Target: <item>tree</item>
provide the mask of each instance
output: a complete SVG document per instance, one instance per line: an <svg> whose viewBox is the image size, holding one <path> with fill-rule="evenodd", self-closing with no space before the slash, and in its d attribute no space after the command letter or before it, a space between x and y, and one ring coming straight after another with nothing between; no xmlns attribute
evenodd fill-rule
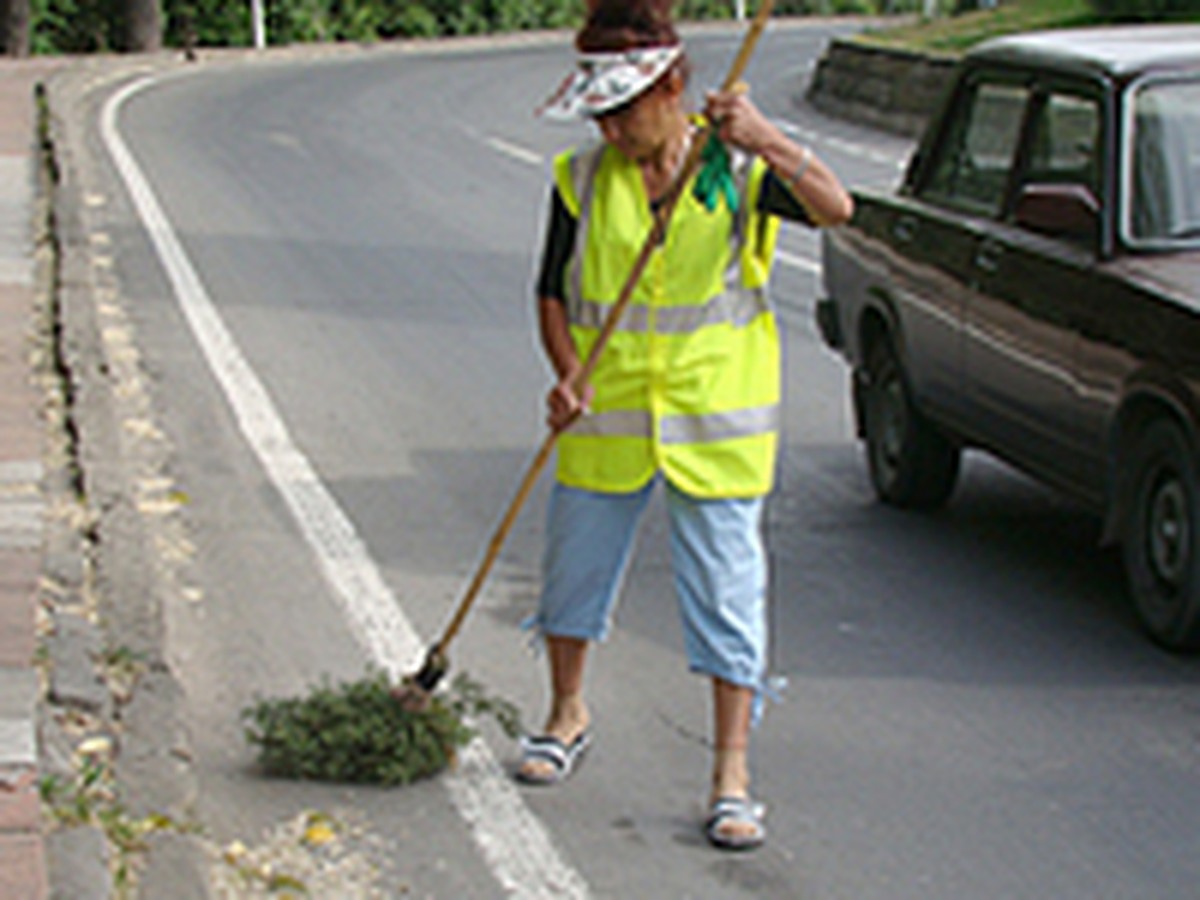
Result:
<svg viewBox="0 0 1200 900"><path fill-rule="evenodd" d="M29 55L30 45L29 25L30 17L30 7L29 0L0 0L0 53L7 56L24 57Z"/></svg>
<svg viewBox="0 0 1200 900"><path fill-rule="evenodd" d="M149 52L162 49L162 18L158 0L116 0L114 11L112 41L114 49L125 52Z"/></svg>

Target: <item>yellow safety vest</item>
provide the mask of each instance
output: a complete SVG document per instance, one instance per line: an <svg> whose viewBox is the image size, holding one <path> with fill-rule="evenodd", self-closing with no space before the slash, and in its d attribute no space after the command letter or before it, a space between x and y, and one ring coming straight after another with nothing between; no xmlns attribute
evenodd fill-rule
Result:
<svg viewBox="0 0 1200 900"><path fill-rule="evenodd" d="M556 477L566 485L604 492L633 492L660 471L680 491L697 498L755 497L769 492L773 481L778 439L780 391L780 353L777 326L765 296L779 223L775 217L762 215L756 210L766 167L761 160L733 153L733 174L741 202L733 215L722 200L711 213L686 190L675 208L663 245L655 250L617 327L603 351L592 381L595 393L589 412L560 437ZM566 271L564 291L570 330L581 359L588 353L608 312L616 301L653 224L639 166L615 149L601 144L560 154L553 168L562 200L578 222L573 254Z"/></svg>

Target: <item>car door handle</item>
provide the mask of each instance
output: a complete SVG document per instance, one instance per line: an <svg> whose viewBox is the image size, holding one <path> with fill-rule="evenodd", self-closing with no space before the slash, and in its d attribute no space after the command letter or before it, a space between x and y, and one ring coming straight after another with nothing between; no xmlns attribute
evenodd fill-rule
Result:
<svg viewBox="0 0 1200 900"><path fill-rule="evenodd" d="M909 216L905 216L898 219L894 224L892 229L893 235L897 241L907 243L913 240L917 231L917 223L915 218Z"/></svg>
<svg viewBox="0 0 1200 900"><path fill-rule="evenodd" d="M990 240L985 240L978 247L974 261L976 266L989 274L993 274L998 270L1000 261L1004 251L1002 246L997 242Z"/></svg>

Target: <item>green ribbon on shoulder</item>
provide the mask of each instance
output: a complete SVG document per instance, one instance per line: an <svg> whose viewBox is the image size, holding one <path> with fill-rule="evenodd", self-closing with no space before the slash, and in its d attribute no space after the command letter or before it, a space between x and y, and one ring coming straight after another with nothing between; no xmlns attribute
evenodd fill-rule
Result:
<svg viewBox="0 0 1200 900"><path fill-rule="evenodd" d="M739 195L732 175L729 152L721 140L714 135L710 135L701 156L702 167L694 180L693 195L709 212L714 212L722 195L731 213L736 213L739 205Z"/></svg>

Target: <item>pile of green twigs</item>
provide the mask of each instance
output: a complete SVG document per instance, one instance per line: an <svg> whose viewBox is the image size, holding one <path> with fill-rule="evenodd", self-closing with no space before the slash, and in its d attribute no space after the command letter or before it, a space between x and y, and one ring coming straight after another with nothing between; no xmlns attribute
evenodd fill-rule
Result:
<svg viewBox="0 0 1200 900"><path fill-rule="evenodd" d="M404 708L395 695L396 687L384 672L369 672L360 680L333 685L327 677L305 697L260 700L242 712L247 740L258 749L258 763L267 774L281 777L347 783L371 783L389 786L404 785L436 774L453 764L457 750L471 740L475 732L462 720L491 715L506 733L514 737L520 730L518 713L510 703L488 696L477 683L460 674L445 692L433 696L426 709L415 711Z"/></svg>

